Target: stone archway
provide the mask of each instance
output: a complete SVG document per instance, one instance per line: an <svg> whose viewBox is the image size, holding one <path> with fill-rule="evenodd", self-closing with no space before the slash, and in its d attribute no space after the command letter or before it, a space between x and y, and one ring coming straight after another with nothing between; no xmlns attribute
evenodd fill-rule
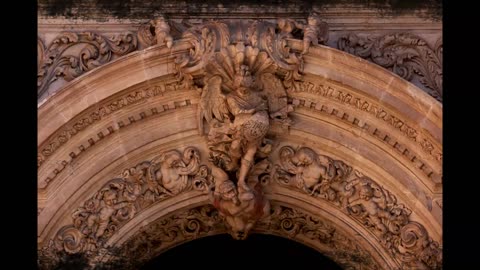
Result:
<svg viewBox="0 0 480 270"><path fill-rule="evenodd" d="M320 45L310 45L309 34L298 40L279 23L230 21L205 23L194 27L173 38L163 20L157 20L156 45L142 51L131 53L83 75L72 81L40 105L38 112L38 185L39 201L38 236L41 264L46 268L59 259L59 253L85 254L92 265L112 262L127 257L140 264L177 245L201 237L234 231L236 214L230 214L211 199L223 175L215 172L215 166L227 171L224 158L212 149L211 130L223 127L208 119L222 114L211 96L204 102L210 86L218 83L226 92L247 84L245 70L236 86L240 66L249 66L251 75L263 83L247 86L275 97L266 100L279 102L267 105L271 117L263 145L259 145L246 179L254 178L261 193L255 193L254 199L267 201L271 207L250 212L240 211L254 225L251 231L286 237L316 249L347 269L441 269L442 206L442 108L440 103L396 75L366 61L343 52ZM244 154L241 165L230 171L229 178L241 178ZM280 88L287 96L275 96ZM234 156L230 147L224 153Z"/></svg>

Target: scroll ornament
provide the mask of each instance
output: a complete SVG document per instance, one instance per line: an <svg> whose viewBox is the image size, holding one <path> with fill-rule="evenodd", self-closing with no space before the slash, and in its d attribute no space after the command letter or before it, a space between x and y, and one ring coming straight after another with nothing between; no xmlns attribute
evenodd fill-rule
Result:
<svg viewBox="0 0 480 270"><path fill-rule="evenodd" d="M403 78L409 81L417 77L422 84L427 88L423 89L429 94L438 100L442 102L443 90L442 91L443 74L442 70L443 44L441 38L437 41L433 48L429 46L427 42L420 37L409 33L397 33L374 37L369 36L363 37L353 34L349 34L338 39L338 49L358 56L369 60L380 66L390 69Z"/></svg>
<svg viewBox="0 0 480 270"><path fill-rule="evenodd" d="M37 91L38 97L42 96L53 82L61 78L66 81L70 81L86 72L111 61L114 56L121 56L129 53L137 49L137 37L132 33L119 34L119 35L108 37L92 32L83 32L79 33L71 32L64 32L55 38L46 49L43 44L39 39L38 47L39 55L37 82ZM72 54L71 49L76 46L80 47L79 53Z"/></svg>
<svg viewBox="0 0 480 270"><path fill-rule="evenodd" d="M441 269L442 253L439 244L431 239L423 225L410 220L411 210L398 202L395 196L368 177L353 169L342 161L336 160L324 155L320 155L308 147L302 147L295 149L289 146L283 146L279 152L280 163L276 165L273 174L274 181L281 185L291 187L327 202L333 204L355 219L373 233L384 247L397 259L404 269Z"/></svg>

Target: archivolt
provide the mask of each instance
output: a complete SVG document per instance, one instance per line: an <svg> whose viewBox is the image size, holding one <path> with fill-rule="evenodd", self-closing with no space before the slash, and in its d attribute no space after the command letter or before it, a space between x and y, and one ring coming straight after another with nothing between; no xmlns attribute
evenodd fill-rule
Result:
<svg viewBox="0 0 480 270"><path fill-rule="evenodd" d="M395 75L366 61L331 48L315 45L305 57L304 79L288 93L295 110L292 116L295 122L287 133L276 132L277 142L272 157L272 175L266 194L273 204L271 215L257 224L254 231L288 237L316 248L342 265L357 269L361 267L391 269L414 267L439 268L441 264L442 220L442 170L442 105L414 86ZM127 55L75 79L41 105L38 110L38 185L39 201L38 234L40 257L46 265L59 259L55 251L79 252L86 251L93 262L113 262L121 254L137 258L140 263L175 245L200 237L226 232L213 207L208 206L208 197L193 185L178 194L154 198L149 204L137 205L134 213L126 211L119 221L107 228L108 235L100 239L88 238L74 226L78 213L89 207L88 201L115 183L126 181L125 170L152 160L161 153L172 150L182 151L187 147L193 147L200 152L200 164L205 164L208 152L198 119L199 92L173 77L172 57L189 49L189 43L179 41L171 50L163 46L157 46ZM368 203L344 204L339 199L359 195L342 195L332 186L323 187L311 194L275 176L275 172L282 171L278 152L290 146L294 153L303 147L351 168L349 176L339 181L346 184L354 180L361 186L383 194L371 197L382 198L369 204L372 210L366 210ZM389 233L377 233L386 229L376 224L377 220L393 222L396 229L387 228ZM301 41L289 41L291 48L301 48ZM349 265L356 257L359 264ZM138 255L143 250L149 251Z"/></svg>

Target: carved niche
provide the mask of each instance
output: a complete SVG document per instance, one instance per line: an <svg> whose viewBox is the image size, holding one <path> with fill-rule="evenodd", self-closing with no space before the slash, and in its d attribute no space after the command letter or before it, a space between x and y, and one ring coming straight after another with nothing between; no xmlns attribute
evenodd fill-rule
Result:
<svg viewBox="0 0 480 270"><path fill-rule="evenodd" d="M340 160L335 160L327 156L317 154L314 150L307 147L300 147L296 149L289 146L284 146L279 151L279 164L275 165L273 172L273 180L280 185L291 187L325 202L331 203L356 220L374 234L382 245L399 262L403 269L441 269L442 253L439 243L430 238L424 226L410 219L411 210L398 202L395 196L371 179Z"/></svg>

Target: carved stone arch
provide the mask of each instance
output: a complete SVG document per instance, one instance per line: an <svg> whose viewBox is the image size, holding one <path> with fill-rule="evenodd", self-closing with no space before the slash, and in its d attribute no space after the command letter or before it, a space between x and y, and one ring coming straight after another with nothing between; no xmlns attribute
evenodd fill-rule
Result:
<svg viewBox="0 0 480 270"><path fill-rule="evenodd" d="M271 206L267 215L258 219L251 232L274 234L292 239L313 247L348 269L441 269L442 216L442 107L440 103L397 75L355 56L321 45L312 45L303 56L305 42L291 38L281 40L302 62L302 68L288 66L283 58L270 52L269 59L283 63L273 74L285 87L289 103L295 110L288 115L293 121L288 128L280 125L272 127L268 171L262 171L264 193ZM207 235L228 232L228 227L209 200L212 182L208 143L201 118L203 84L197 83L205 60L187 59L189 63L178 61L201 47L191 40L193 34L184 36L169 46L162 44L126 55L74 79L38 107L38 192L39 196L38 236L41 265L45 268L59 260L59 252L86 254L91 264L112 263L141 245L148 247L147 259L177 244ZM170 171L172 162L184 168L179 172ZM201 227L184 229L189 218L198 220L189 225ZM322 178L309 178L309 172L318 173ZM259 44L260 51L269 51ZM205 211L213 215L204 217Z"/></svg>

